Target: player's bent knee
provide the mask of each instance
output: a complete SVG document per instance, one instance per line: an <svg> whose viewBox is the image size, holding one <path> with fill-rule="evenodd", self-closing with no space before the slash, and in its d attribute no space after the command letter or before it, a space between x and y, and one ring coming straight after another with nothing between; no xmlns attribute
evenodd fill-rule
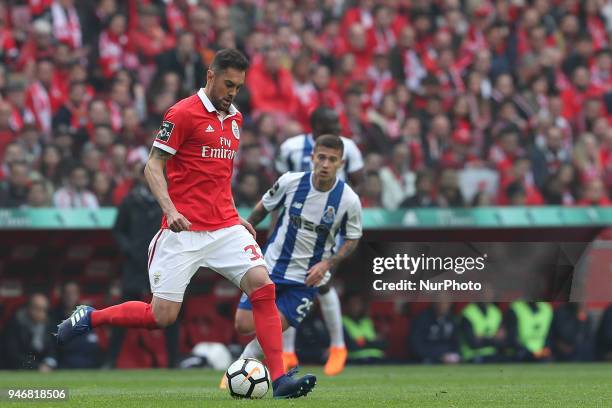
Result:
<svg viewBox="0 0 612 408"><path fill-rule="evenodd" d="M249 335L253 333L255 331L251 328L247 326L245 323L240 321L236 321L235 324L235 330L241 335Z"/></svg>
<svg viewBox="0 0 612 408"><path fill-rule="evenodd" d="M157 316L156 314L155 318L156 322L159 328L165 328L171 325L176 321L177 317L176 315L171 315L167 314L165 315Z"/></svg>
<svg viewBox="0 0 612 408"><path fill-rule="evenodd" d="M248 270L244 277L242 278L241 285L242 290L249 296L254 291L260 288L273 283L270 278L268 272L266 268L262 266L257 266Z"/></svg>
<svg viewBox="0 0 612 408"><path fill-rule="evenodd" d="M152 308L154 317L158 327L163 328L167 327L173 324L176 320L182 303L169 301L164 299L158 298L154 296L152 303Z"/></svg>

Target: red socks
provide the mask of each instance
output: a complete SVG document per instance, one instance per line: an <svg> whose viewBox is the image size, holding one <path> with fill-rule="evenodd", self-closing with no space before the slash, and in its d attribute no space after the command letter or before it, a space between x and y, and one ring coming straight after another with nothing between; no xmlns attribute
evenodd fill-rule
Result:
<svg viewBox="0 0 612 408"><path fill-rule="evenodd" d="M138 301L129 301L124 303L112 306L101 310L93 311L91 317L91 321L92 327L96 327L104 325L108 325L132 328L141 328L154 329L158 328L152 310L151 305L147 303Z"/></svg>
<svg viewBox="0 0 612 408"><path fill-rule="evenodd" d="M271 378L273 381L284 374L282 355L282 327L280 317L275 302L275 284L268 284L252 292L249 298L252 306L256 335L265 355L266 363L270 371Z"/></svg>
<svg viewBox="0 0 612 408"><path fill-rule="evenodd" d="M250 296L257 339L262 347L272 380L276 379L284 374L282 355L282 329L280 317L275 302L275 284L269 284L252 292ZM158 328L150 304L138 301L131 301L92 312L91 317L92 327L107 325L134 328L142 328L153 329Z"/></svg>

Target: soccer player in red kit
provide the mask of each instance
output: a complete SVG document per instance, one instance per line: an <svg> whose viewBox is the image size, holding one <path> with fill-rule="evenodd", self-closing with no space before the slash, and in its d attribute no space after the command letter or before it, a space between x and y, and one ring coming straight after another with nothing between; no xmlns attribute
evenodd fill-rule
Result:
<svg viewBox="0 0 612 408"><path fill-rule="evenodd" d="M232 103L238 91L244 83L249 61L239 52L229 48L217 53L207 73L207 85L196 94L178 102L167 111L153 145L145 170L145 176L164 213L161 229L150 243L148 260L150 285L153 295L151 303L132 301L98 310L88 306L79 306L72 315L58 326L57 340L61 344L102 325L155 329L168 326L175 321L180 310L185 290L191 278L200 267L209 267L224 276L242 289L252 304L257 337L263 349L273 382L274 398L293 398L305 395L315 386L316 378L311 374L296 379L293 372L285 373L283 369L281 323L275 303L275 288L270 278L252 226L238 215L232 198L231 183L233 165L238 149L242 116Z"/></svg>

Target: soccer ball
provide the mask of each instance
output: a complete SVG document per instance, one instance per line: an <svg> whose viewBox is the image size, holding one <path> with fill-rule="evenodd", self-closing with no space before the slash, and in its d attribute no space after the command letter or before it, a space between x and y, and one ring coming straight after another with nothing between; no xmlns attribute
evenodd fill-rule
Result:
<svg viewBox="0 0 612 408"><path fill-rule="evenodd" d="M252 358L241 358L230 365L225 374L227 381L229 391L232 397L237 398L249 398L256 399L264 397L270 387L271 379L267 367L262 363L256 359Z"/></svg>

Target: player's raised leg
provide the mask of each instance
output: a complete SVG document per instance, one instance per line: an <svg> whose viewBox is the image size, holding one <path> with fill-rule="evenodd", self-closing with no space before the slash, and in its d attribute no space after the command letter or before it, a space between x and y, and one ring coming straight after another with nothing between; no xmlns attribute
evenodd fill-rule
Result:
<svg viewBox="0 0 612 408"><path fill-rule="evenodd" d="M151 303L136 301L130 301L103 309L97 310L89 306L79 305L70 317L62 322L58 327L57 337L59 344L64 344L76 336L84 334L96 327L107 325L121 327L155 329L166 327L175 321L181 307L181 303L158 298L154 296Z"/></svg>
<svg viewBox="0 0 612 408"><path fill-rule="evenodd" d="M324 369L324 373L331 376L340 374L343 370L345 366L347 355L347 351L344 340L340 300L336 290L331 286L325 286L320 288L318 298L320 303L322 315L330 336L330 341L329 356Z"/></svg>
<svg viewBox="0 0 612 408"><path fill-rule="evenodd" d="M73 314L58 326L57 339L59 344L64 344L76 336L84 334L96 327L108 325L129 328L138 328L155 329L167 327L175 322L181 307L184 293L191 278L198 269L201 257L200 247L193 246L195 232L185 231L178 233L165 229L159 232L152 240L149 250L149 277L153 297L151 303L136 301L130 301L98 310L88 306L78 306ZM205 240L200 245L206 245Z"/></svg>

